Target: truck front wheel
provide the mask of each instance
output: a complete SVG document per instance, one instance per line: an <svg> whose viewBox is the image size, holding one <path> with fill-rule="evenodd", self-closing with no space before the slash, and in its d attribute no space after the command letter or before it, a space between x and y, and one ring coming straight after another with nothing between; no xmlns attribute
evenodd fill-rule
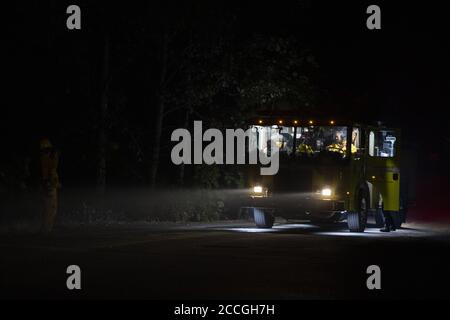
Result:
<svg viewBox="0 0 450 320"><path fill-rule="evenodd" d="M272 213L266 210L259 209L257 208L253 208L254 216L255 223L258 228L272 228L275 219Z"/></svg>
<svg viewBox="0 0 450 320"><path fill-rule="evenodd" d="M365 229L367 221L368 207L368 202L367 198L364 193L360 193L359 197L358 198L358 210L355 212L349 212L347 215L347 221L348 227L351 232L363 232Z"/></svg>

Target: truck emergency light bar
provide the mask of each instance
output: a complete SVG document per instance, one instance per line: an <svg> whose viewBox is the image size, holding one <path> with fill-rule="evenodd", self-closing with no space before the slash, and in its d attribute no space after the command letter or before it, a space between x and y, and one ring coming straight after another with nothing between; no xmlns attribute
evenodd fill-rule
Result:
<svg viewBox="0 0 450 320"><path fill-rule="evenodd" d="M312 119L308 119L286 118L257 118L250 120L249 124L256 125L273 125L296 126L315 126L313 125L322 126L332 126L337 125L344 126L349 123L339 121L332 119L323 120Z"/></svg>
<svg viewBox="0 0 450 320"><path fill-rule="evenodd" d="M362 125L361 119L340 118L332 117L328 117L325 115L304 115L300 116L294 115L260 115L260 116L249 119L248 123L249 125L270 126L274 125L283 126L301 127L310 126L338 126L342 127L347 126L358 126ZM382 122L378 121L374 122L372 121L365 124L380 128L385 128L386 124Z"/></svg>

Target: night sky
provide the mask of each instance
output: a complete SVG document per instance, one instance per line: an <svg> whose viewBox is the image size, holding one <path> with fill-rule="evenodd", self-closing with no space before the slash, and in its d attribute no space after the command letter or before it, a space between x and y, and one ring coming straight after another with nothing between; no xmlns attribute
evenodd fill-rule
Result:
<svg viewBox="0 0 450 320"><path fill-rule="evenodd" d="M339 115L355 114L368 121L386 121L402 128L406 137L412 141L442 152L449 146L450 136L447 129L450 88L449 79L449 47L446 12L441 2L413 3L409 1L382 2L352 1L305 1L199 1L194 7L188 2L121 3L77 1L82 11L82 31L70 31L65 28L66 7L73 2L59 1L23 1L4 11L7 23L3 49L7 54L4 76L6 80L6 100L2 105L2 145L16 154L29 153L39 137L49 135L61 149L70 154L71 150L93 150L95 146L92 141L82 141L88 130L95 132L96 111L100 102L100 85L103 43L102 34L107 29L113 40L111 59L115 76L112 91L125 111L125 117L130 124L149 128L153 114L151 97L152 81L145 71L153 65L148 56L152 54L152 36L158 34L158 27L163 23L184 20L194 24L196 29L214 38L214 32L227 32L235 38L244 38L254 34L291 36L311 49L319 67L312 80L319 90L317 108ZM364 10L371 4L379 4L382 12L382 30L368 30L365 25L367 15ZM225 31L215 26L218 19L233 20L232 27Z"/></svg>

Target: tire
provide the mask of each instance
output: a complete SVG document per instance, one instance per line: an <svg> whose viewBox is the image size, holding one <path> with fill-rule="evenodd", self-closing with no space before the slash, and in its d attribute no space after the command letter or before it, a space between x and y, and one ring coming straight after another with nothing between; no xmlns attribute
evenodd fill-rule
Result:
<svg viewBox="0 0 450 320"><path fill-rule="evenodd" d="M269 212L261 209L253 208L254 215L254 219L255 223L258 228L272 228L275 219L273 215Z"/></svg>
<svg viewBox="0 0 450 320"><path fill-rule="evenodd" d="M355 212L349 212L347 216L347 221L348 227L350 232L364 232L366 226L369 202L366 197L364 192L360 192L360 194L358 197L358 210Z"/></svg>
<svg viewBox="0 0 450 320"><path fill-rule="evenodd" d="M377 208L375 212L375 217L374 215L375 221L375 223L377 228L381 228L385 225L385 221L384 217L383 210L382 208Z"/></svg>

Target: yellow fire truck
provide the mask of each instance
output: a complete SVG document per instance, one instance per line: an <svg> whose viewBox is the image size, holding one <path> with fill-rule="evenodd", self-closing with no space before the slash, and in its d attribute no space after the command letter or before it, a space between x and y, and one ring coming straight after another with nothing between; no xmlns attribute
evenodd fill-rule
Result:
<svg viewBox="0 0 450 320"><path fill-rule="evenodd" d="M397 228L405 221L400 209L400 133L398 129L375 125L367 125L336 119L325 119L294 117L285 118L270 116L251 120L251 127L257 131L257 146L260 152L270 152L270 144L275 142L279 149L280 160L278 174L271 176L260 176L258 168L250 168L247 178L249 193L244 207L252 213L257 227L264 228L272 228L276 215L289 220L307 219L315 223L342 221L346 219L350 232L361 232L365 231L368 215L373 214L378 225L383 223L383 210L390 211Z"/></svg>

